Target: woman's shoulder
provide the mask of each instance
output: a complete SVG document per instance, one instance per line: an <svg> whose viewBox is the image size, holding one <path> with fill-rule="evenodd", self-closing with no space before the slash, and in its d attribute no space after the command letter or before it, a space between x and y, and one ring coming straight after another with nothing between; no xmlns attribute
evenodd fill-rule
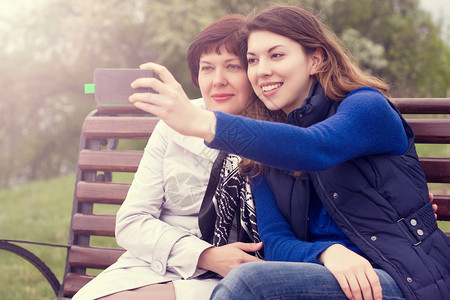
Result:
<svg viewBox="0 0 450 300"><path fill-rule="evenodd" d="M350 97L363 96L369 96L378 99L386 99L386 98L380 91L375 88L367 86L365 86L356 89L350 92L344 100Z"/></svg>
<svg viewBox="0 0 450 300"><path fill-rule="evenodd" d="M341 108L345 108L349 109L353 108L358 107L358 110L365 108L371 110L390 110L390 106L387 97L380 92L376 89L371 87L361 87L356 89L349 93L345 99L341 102Z"/></svg>

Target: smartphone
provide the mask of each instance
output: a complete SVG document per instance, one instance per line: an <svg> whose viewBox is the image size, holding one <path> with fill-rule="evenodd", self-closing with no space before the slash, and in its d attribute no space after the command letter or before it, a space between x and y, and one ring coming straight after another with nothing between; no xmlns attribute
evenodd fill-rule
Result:
<svg viewBox="0 0 450 300"><path fill-rule="evenodd" d="M128 98L135 93L156 93L152 88L139 88L133 89L130 85L133 81L139 78L143 78L154 77L154 74L152 70L131 69L113 69L99 68L94 70L94 76L95 98L96 102L101 105L131 105Z"/></svg>

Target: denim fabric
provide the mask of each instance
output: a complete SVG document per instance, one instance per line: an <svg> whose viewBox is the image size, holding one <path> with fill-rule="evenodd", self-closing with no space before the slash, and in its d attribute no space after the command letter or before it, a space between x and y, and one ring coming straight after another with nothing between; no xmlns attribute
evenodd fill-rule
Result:
<svg viewBox="0 0 450 300"><path fill-rule="evenodd" d="M217 285L210 299L217 300L266 299L288 300L299 299L321 300L326 299L343 300L347 299L333 275L322 265L311 263L279 262L250 262L235 268ZM383 292L383 300L404 299L404 296L392 278L384 271L380 269L374 269L379 277Z"/></svg>

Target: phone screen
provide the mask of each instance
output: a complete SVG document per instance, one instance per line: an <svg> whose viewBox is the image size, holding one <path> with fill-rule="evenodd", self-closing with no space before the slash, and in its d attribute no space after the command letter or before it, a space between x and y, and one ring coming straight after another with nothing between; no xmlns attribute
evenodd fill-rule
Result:
<svg viewBox="0 0 450 300"><path fill-rule="evenodd" d="M141 88L133 89L130 85L133 81L139 78L145 78L154 77L154 74L152 70L131 69L95 69L94 74L95 98L96 102L101 105L131 105L128 98L135 93L155 93L155 91L149 88Z"/></svg>

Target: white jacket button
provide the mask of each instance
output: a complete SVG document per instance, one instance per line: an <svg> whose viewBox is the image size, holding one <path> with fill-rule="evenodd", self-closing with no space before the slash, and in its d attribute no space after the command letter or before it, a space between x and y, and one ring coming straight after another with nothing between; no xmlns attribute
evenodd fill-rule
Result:
<svg viewBox="0 0 450 300"><path fill-rule="evenodd" d="M159 273L163 270L163 266L161 262L159 261L153 261L151 264L151 266L152 270Z"/></svg>

